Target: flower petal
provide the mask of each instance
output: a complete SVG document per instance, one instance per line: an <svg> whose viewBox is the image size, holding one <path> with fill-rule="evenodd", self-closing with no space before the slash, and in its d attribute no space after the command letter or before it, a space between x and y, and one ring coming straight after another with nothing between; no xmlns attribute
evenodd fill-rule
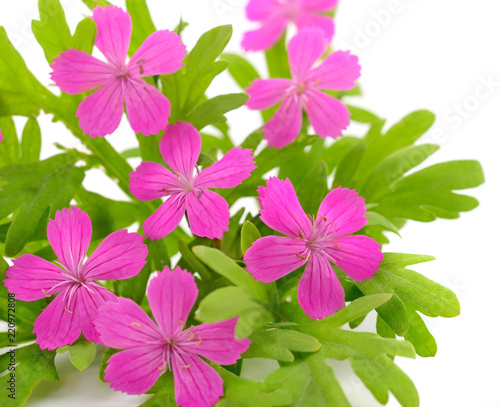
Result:
<svg viewBox="0 0 500 407"><path fill-rule="evenodd" d="M247 267L247 271L251 273L256 280L268 283L269 282L275 281L297 269L306 263L306 259L298 256L306 250L306 246L303 240L279 236L267 236L257 240L253 244L246 252L244 257Z"/></svg>
<svg viewBox="0 0 500 407"><path fill-rule="evenodd" d="M166 200L152 215L145 220L143 227L145 237L154 240L160 239L165 237L173 231L178 226L184 215L186 206L185 203L185 198L178 195L173 195Z"/></svg>
<svg viewBox="0 0 500 407"><path fill-rule="evenodd" d="M181 43L181 37L177 34L168 30L160 30L149 35L133 56L127 65L132 74L137 74L139 77L173 73L180 69L183 65L183 61L186 55L186 46Z"/></svg>
<svg viewBox="0 0 500 407"><path fill-rule="evenodd" d="M92 227L90 219L88 215L80 209L76 207L64 208L60 211L56 211L54 219L50 219L47 228L47 234L48 240L57 257L61 263L67 270L76 275L84 261L88 249L92 234Z"/></svg>
<svg viewBox="0 0 500 407"><path fill-rule="evenodd" d="M184 407L210 407L216 404L219 398L223 396L223 380L215 370L205 362L195 355L183 354L172 360L172 365L174 380L175 397L177 405Z"/></svg>
<svg viewBox="0 0 500 407"><path fill-rule="evenodd" d="M143 394L149 390L156 382L163 373L165 368L163 358L163 346L152 346L150 345L118 352L110 357L105 372L104 380L116 391L120 391L132 395L138 395Z"/></svg>
<svg viewBox="0 0 500 407"><path fill-rule="evenodd" d="M323 31L323 36L327 43L331 42L334 34L335 28L334 21L332 17L328 16L322 16L311 13L304 12L300 17L295 20L295 23L300 31L307 28L317 28Z"/></svg>
<svg viewBox="0 0 500 407"><path fill-rule="evenodd" d="M354 280L359 281L370 279L377 271L383 259L383 255L380 249L380 244L371 238L363 235L354 235L334 238L338 246L326 249L327 254L333 258L335 264Z"/></svg>
<svg viewBox="0 0 500 407"><path fill-rule="evenodd" d="M251 175L250 173L256 168L251 149L243 149L240 147L234 147L220 160L212 165L202 170L196 181L196 186L200 188L233 188L240 184Z"/></svg>
<svg viewBox="0 0 500 407"><path fill-rule="evenodd" d="M238 316L231 319L215 323L205 323L192 327L192 333L196 336L195 341L199 341L193 347L193 352L213 362L224 365L230 365L235 363L248 348L251 342L249 339L235 339L235 332Z"/></svg>
<svg viewBox="0 0 500 407"><path fill-rule="evenodd" d="M136 276L146 263L146 259L148 252L147 246L143 243L144 238L137 233L130 233L125 229L114 232L107 236L99 245L86 262L83 269L83 274L86 279L97 280L114 280L127 279Z"/></svg>
<svg viewBox="0 0 500 407"><path fill-rule="evenodd" d="M244 33L244 36L241 45L245 51L253 51L266 50L274 46L279 39L284 34L288 21L285 17L275 17L265 20L261 28Z"/></svg>
<svg viewBox="0 0 500 407"><path fill-rule="evenodd" d="M306 75L316 61L320 58L327 48L328 42L323 31L318 28L304 28L295 36L290 41L288 47L289 60L292 74L295 78L305 79Z"/></svg>
<svg viewBox="0 0 500 407"><path fill-rule="evenodd" d="M305 105L305 109L312 125L316 133L322 138L331 137L336 138L342 135L342 131L346 129L349 123L350 112L344 104L338 100L318 90L309 90L305 93L309 99Z"/></svg>
<svg viewBox="0 0 500 407"><path fill-rule="evenodd" d="M313 253L308 262L303 275L299 281L298 290L298 300L305 313L312 318L320 319L331 315L344 306L345 298L345 294L343 288L336 275L330 263L326 257Z"/></svg>
<svg viewBox="0 0 500 407"><path fill-rule="evenodd" d="M186 195L186 209L189 222L192 233L198 236L203 237L222 239L223 232L229 230L229 206L225 199L216 193L207 189L203 189L198 196L194 191Z"/></svg>
<svg viewBox="0 0 500 407"><path fill-rule="evenodd" d="M300 0L301 5L301 9L305 11L323 11L321 12L329 11L336 7L338 2L338 0Z"/></svg>
<svg viewBox="0 0 500 407"><path fill-rule="evenodd" d="M250 87L246 89L246 91L250 97L246 104L251 110L264 110L270 108L286 98L285 91L294 83L289 79L256 79L251 83Z"/></svg>
<svg viewBox="0 0 500 407"><path fill-rule="evenodd" d="M110 79L105 85L90 95L81 102L75 116L80 118L79 123L80 127L84 130L84 134L89 134L91 138L98 137L103 137L114 132L119 125L122 118L125 99L124 98L122 83L120 80Z"/></svg>
<svg viewBox="0 0 500 407"><path fill-rule="evenodd" d="M286 98L272 118L263 126L264 138L267 140L270 147L281 148L291 143L299 135L302 123L302 108L301 103L292 96Z"/></svg>
<svg viewBox="0 0 500 407"><path fill-rule="evenodd" d="M112 68L107 64L82 51L73 49L69 49L53 60L51 78L62 91L69 94L77 94L89 91L103 85L113 73Z"/></svg>
<svg viewBox="0 0 500 407"><path fill-rule="evenodd" d="M332 54L319 66L311 71L309 78L316 83L319 89L341 90L344 91L350 90L356 86L355 82L360 76L361 68L359 64L359 60L357 56L351 55L349 51L337 51Z"/></svg>
<svg viewBox="0 0 500 407"><path fill-rule="evenodd" d="M148 300L152 312L161 330L168 336L174 335L180 327L183 328L185 324L198 295L198 289L193 275L177 266L172 272L166 266L165 269L152 279L149 284L147 292Z"/></svg>
<svg viewBox="0 0 500 407"><path fill-rule="evenodd" d="M129 180L130 181L129 188L131 192L138 200L145 201L155 200L169 194L169 189L178 186L178 182L177 177L163 166L155 162L142 162L135 171L131 172Z"/></svg>
<svg viewBox="0 0 500 407"><path fill-rule="evenodd" d="M16 300L27 301L34 301L44 298L48 295L55 294L62 290L64 287L63 281L67 281L62 274L62 269L47 261L37 256L29 254L25 254L13 260L13 266L9 267L5 274L8 278L4 282L8 292L16 294Z"/></svg>
<svg viewBox="0 0 500 407"><path fill-rule="evenodd" d="M201 151L201 137L198 131L194 128L192 124L183 122L177 122L177 124L169 124L160 142L160 151L165 161L175 172L191 177L194 170Z"/></svg>
<svg viewBox="0 0 500 407"><path fill-rule="evenodd" d="M127 349L145 346L149 342L161 341L162 337L161 332L151 319L141 307L131 299L119 297L115 302L108 302L99 308L94 323L96 329L100 335L100 342L106 346L117 349Z"/></svg>
<svg viewBox="0 0 500 407"><path fill-rule="evenodd" d="M262 21L267 19L271 16L277 11L283 8L283 5L279 1L275 0L250 0L247 5L245 10L247 19L251 21Z"/></svg>
<svg viewBox="0 0 500 407"><path fill-rule="evenodd" d="M318 212L318 217L325 217L328 224L333 224L332 231L329 235L336 236L343 236L351 234L357 231L366 225L367 220L366 213L365 201L356 191L346 188L338 187L328 193L321 203Z"/></svg>
<svg viewBox="0 0 500 407"><path fill-rule="evenodd" d="M271 228L290 237L295 238L300 237L300 234L307 234L311 227L311 222L306 215L299 202L292 184L289 179L281 180L275 177L271 177L267 182L266 187L259 187L258 192L260 196L258 200L261 206L260 216L262 221Z"/></svg>
<svg viewBox="0 0 500 407"><path fill-rule="evenodd" d="M131 17L129 13L116 6L108 6L104 8L100 6L94 8L92 18L96 22L97 29L97 34L95 40L95 45L104 55L108 61L118 67L123 66L126 60L128 50L130 43L132 27Z"/></svg>
<svg viewBox="0 0 500 407"><path fill-rule="evenodd" d="M146 136L158 134L166 126L170 113L170 100L157 89L141 79L124 81L125 93L125 103L130 126L135 133L141 133Z"/></svg>

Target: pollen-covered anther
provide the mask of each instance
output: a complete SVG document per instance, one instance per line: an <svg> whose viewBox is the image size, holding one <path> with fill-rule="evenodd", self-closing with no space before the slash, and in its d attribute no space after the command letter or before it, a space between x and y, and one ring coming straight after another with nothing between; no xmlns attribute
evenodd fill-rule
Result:
<svg viewBox="0 0 500 407"><path fill-rule="evenodd" d="M44 289L42 289L42 293L43 293L45 297L49 297L52 295L50 294Z"/></svg>
<svg viewBox="0 0 500 407"><path fill-rule="evenodd" d="M307 258L308 257L299 253L296 253L297 257L302 258L300 259L306 260Z"/></svg>
<svg viewBox="0 0 500 407"><path fill-rule="evenodd" d="M74 311L70 311L67 307L63 307L65 308L65 312L66 310L67 312L72 314L73 312Z"/></svg>
<svg viewBox="0 0 500 407"><path fill-rule="evenodd" d="M132 322L131 325L132 327L139 328L143 328L143 325L137 322Z"/></svg>
<svg viewBox="0 0 500 407"><path fill-rule="evenodd" d="M303 233L301 229L299 229L299 237L302 239L304 239L304 237Z"/></svg>
<svg viewBox="0 0 500 407"><path fill-rule="evenodd" d="M320 218L326 222L327 221L327 217L325 216L320 216Z"/></svg>
<svg viewBox="0 0 500 407"><path fill-rule="evenodd" d="M168 365L167 361L164 361L162 365L158 368L158 370L163 371Z"/></svg>
<svg viewBox="0 0 500 407"><path fill-rule="evenodd" d="M189 369L191 366L191 364L189 364L181 366L182 369Z"/></svg>

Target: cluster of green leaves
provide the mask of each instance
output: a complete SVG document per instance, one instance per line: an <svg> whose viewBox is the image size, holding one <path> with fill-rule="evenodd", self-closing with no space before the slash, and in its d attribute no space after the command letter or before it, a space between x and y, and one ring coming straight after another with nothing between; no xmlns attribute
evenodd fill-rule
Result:
<svg viewBox="0 0 500 407"><path fill-rule="evenodd" d="M242 209L230 218L230 226L221 241L192 237L179 228L166 238L147 242L149 251L147 266L133 279L111 283L108 288L117 294L133 299L149 313L145 292L150 273L171 265L171 257L180 252L179 265L195 274L200 291L195 313L187 323L214 322L238 316L237 337L249 337L253 342L242 359L259 358L277 360L280 367L260 382L241 377L242 362L226 367L213 365L225 381L225 395L217 405L223 407L322 406L350 406L329 361L347 359L358 376L379 402L385 405L391 392L404 407L419 405L416 387L395 363L395 357L435 356L437 346L422 317L455 317L461 309L453 292L405 267L433 259L429 256L385 253L381 267L371 280L355 283L340 270L336 270L350 305L330 317L315 322L305 315L297 301L297 285L301 269L274 283L265 284L254 280L244 267L243 255L256 239L275 232ZM93 139L83 135L74 114L84 95L55 95L35 78L0 26L0 127L5 138L0 148L0 252L8 259L29 252L50 261L56 258L46 239L46 225L55 212L73 202L90 215L93 226L91 251L111 232L143 222L162 202L137 202L128 189L128 174L133 170L127 160L136 157L165 164L158 150L160 135L148 137L137 135L138 147L118 153L105 138ZM482 169L476 161L457 161L438 164L409 173L439 148L433 144L416 144L433 123L433 114L418 110L385 131L385 121L368 111L350 105L351 119L368 126L365 137L344 136L331 144L308 132L307 120L297 141L280 150L265 148L256 153L257 170L238 188L218 191L231 205L243 197L253 197L269 171L277 170L280 178L291 179L306 213L314 214L329 189L338 185L356 189L369 205L368 225L360 231L383 243L389 242L386 231L398 234L408 220L427 222L440 218L453 219L477 206L476 199L453 191L479 186L483 181ZM200 132L209 125L216 136L202 133L203 146L199 164L205 166L213 163L219 153L234 148L225 114L243 105L249 96L242 92L207 98L206 92L213 79L227 69L242 90L261 75L244 57L223 52L232 34L231 26L221 26L204 33L186 56L184 68L173 74L149 78L151 84L158 87L171 101L171 123L180 120L191 122ZM2 398L8 407L22 405L40 380L58 380L53 357L66 351L75 367L83 371L95 357L95 346L82 339L55 351L41 351L34 342L33 323L50 299L28 303L16 300L17 400ZM94 20L84 17L72 35L59 0L39 0L40 21L33 21L32 30L49 63L68 47L92 52L96 31ZM39 161L42 139L37 119L41 112L51 115L84 144L86 152L61 147L61 154ZM144 0L125 0L134 25L129 53L133 54L147 37L156 30ZM87 169L100 168L130 197L127 201L112 200L86 190L82 185ZM284 38L265 54L270 77L286 77L290 75ZM166 373L150 391L152 396L143 406L175 405L171 373ZM372 310L377 313L376 334L355 330ZM261 143L263 134L257 127L241 145L255 150ZM7 291L1 286L0 319L8 321ZM28 118L21 137L17 135L12 116ZM110 4L105 0L82 0L90 9ZM7 333L0 333L0 349L13 345ZM0 257L0 279L5 279L6 261ZM8 365L8 354L0 355L0 371ZM115 350L108 350L101 362L101 376L107 360ZM261 113L265 121L274 113L272 109ZM181 33L186 23L181 21L175 31ZM359 87L347 94L359 95ZM335 93L341 99L346 93Z"/></svg>

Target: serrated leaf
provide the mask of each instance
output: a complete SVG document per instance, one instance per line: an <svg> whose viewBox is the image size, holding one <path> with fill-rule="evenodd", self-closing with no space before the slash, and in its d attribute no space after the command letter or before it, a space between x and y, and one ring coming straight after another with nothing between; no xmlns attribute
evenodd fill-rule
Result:
<svg viewBox="0 0 500 407"><path fill-rule="evenodd" d="M249 87L252 81L259 78L259 74L252 64L244 58L238 55L229 53L225 53L221 55L221 59L228 61L229 65L228 70L230 74L237 83L243 90Z"/></svg>
<svg viewBox="0 0 500 407"><path fill-rule="evenodd" d="M227 120L224 114L230 111L238 108L245 104L249 97L246 93L236 93L235 94L219 95L200 104L189 114L187 118L194 127L200 130L207 126L207 125L226 122Z"/></svg>
<svg viewBox="0 0 500 407"><path fill-rule="evenodd" d="M241 230L241 247L243 254L250 248L255 241L261 237L260 233L256 226L251 222L247 220L244 223Z"/></svg>

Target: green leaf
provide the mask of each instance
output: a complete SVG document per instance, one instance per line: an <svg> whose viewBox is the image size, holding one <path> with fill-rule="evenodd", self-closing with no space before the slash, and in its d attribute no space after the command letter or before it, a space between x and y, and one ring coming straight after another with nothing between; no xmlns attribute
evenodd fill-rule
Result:
<svg viewBox="0 0 500 407"><path fill-rule="evenodd" d="M243 254L250 248L255 241L261 237L260 233L256 226L251 222L247 220L243 225L241 231L241 247Z"/></svg>
<svg viewBox="0 0 500 407"><path fill-rule="evenodd" d="M10 117L0 117L0 128L2 132L4 139L1 145L2 150L0 156L0 166L5 166L14 164L19 163L20 159L19 147L19 143L16 130L13 119Z"/></svg>
<svg viewBox="0 0 500 407"><path fill-rule="evenodd" d="M32 162L40 160L39 159L41 148L41 133L40 128L36 119L30 118L27 122L24 128L22 136L21 149L21 155L22 157L21 162L25 163Z"/></svg>
<svg viewBox="0 0 500 407"><path fill-rule="evenodd" d="M21 250L34 232L37 225L46 209L50 208L49 216L53 217L56 210L68 205L84 178L83 170L74 166L75 158L68 154L61 154L39 162L15 165L0 169L0 219L4 218L13 212L17 212L7 234L5 246L5 251L8 256L13 256Z"/></svg>
<svg viewBox="0 0 500 407"><path fill-rule="evenodd" d="M238 55L230 53L225 53L221 55L221 58L229 63L228 70L230 74L237 83L243 90L249 87L252 81L259 78L259 75L257 71L250 62L249 62L244 58Z"/></svg>
<svg viewBox="0 0 500 407"><path fill-rule="evenodd" d="M105 7L113 4L111 4L111 3L106 0L81 0L92 10L98 6Z"/></svg>
<svg viewBox="0 0 500 407"><path fill-rule="evenodd" d="M70 41L69 48L73 49L77 49L87 53L91 54L93 49L95 39L97 32L97 28L95 23L92 18L88 17L80 21L77 26L74 34Z"/></svg>
<svg viewBox="0 0 500 407"><path fill-rule="evenodd" d="M61 353L69 351L69 357L71 362L78 370L82 371L88 368L94 359L96 354L96 346L94 342L88 342L85 338L81 337L76 342L71 345L68 345L58 349L56 353Z"/></svg>
<svg viewBox="0 0 500 407"><path fill-rule="evenodd" d="M271 48L265 52L265 54L270 78L291 78L287 49L286 51L286 46L285 35L283 35L277 43Z"/></svg>
<svg viewBox="0 0 500 407"><path fill-rule="evenodd" d="M327 189L327 167L324 162L320 162L310 173L306 175L302 182L299 185L297 189L297 195L304 211L308 214L316 214L322 201L325 196Z"/></svg>
<svg viewBox="0 0 500 407"><path fill-rule="evenodd" d="M377 213L378 212L367 211L366 213L369 217L366 226L380 226L387 230L388 230L396 234L400 237L399 231L395 225L386 218L383 216Z"/></svg>
<svg viewBox="0 0 500 407"><path fill-rule="evenodd" d="M132 33L129 51L129 55L133 55L140 46L149 35L156 31L155 27L152 20L145 0L126 0L126 7L132 19Z"/></svg>
<svg viewBox="0 0 500 407"><path fill-rule="evenodd" d="M210 272L198 258L194 255L192 251L181 238L178 243L178 247L183 259L188 265L188 269L193 272L198 272L200 276L203 280L209 280L213 278Z"/></svg>
<svg viewBox="0 0 500 407"><path fill-rule="evenodd" d="M350 105L346 104L346 108L347 106L351 114L350 119L357 122L364 123L374 123L380 120L382 120L374 114L364 109Z"/></svg>
<svg viewBox="0 0 500 407"><path fill-rule="evenodd" d="M418 355L422 357L434 357L437 352L437 345L434 338L427 328L422 318L414 308L409 304L405 304L407 309L410 323L410 327L408 331L405 335L404 338L413 344Z"/></svg>
<svg viewBox="0 0 500 407"><path fill-rule="evenodd" d="M208 125L218 123L225 123L227 120L224 114L230 111L238 108L245 104L249 97L246 93L236 93L234 94L220 95L206 101L197 106L188 116L188 120L192 123L194 127L200 130Z"/></svg>

